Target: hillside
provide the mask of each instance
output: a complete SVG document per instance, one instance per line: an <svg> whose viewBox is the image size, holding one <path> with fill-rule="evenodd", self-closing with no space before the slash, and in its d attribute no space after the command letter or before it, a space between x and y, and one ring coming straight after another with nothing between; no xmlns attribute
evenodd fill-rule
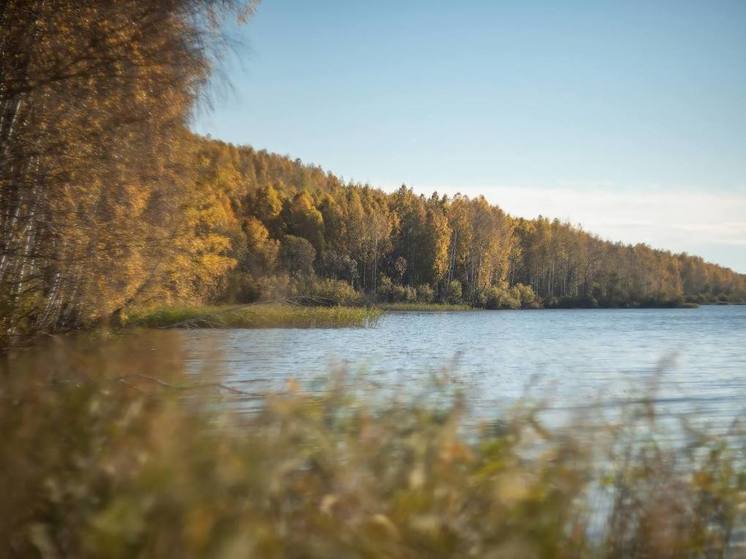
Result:
<svg viewBox="0 0 746 559"><path fill-rule="evenodd" d="M404 186L392 194L367 185L349 184L317 167L291 158L195 136L199 148L200 186L225 214L221 223L211 222L212 233L224 236L226 249L223 255L236 262L225 284L216 285L210 296L245 301L276 296L284 290L318 292L330 290L319 286L319 279L342 281L377 301L462 301L491 308L530 306L672 306L689 303L737 302L746 299L746 277L697 257L653 249L643 243L634 246L608 242L569 224L546 218L530 220L512 217L482 198L417 195Z"/></svg>

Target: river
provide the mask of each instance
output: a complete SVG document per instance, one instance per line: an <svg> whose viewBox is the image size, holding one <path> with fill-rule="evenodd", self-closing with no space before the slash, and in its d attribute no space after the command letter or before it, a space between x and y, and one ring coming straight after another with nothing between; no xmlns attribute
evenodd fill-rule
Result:
<svg viewBox="0 0 746 559"><path fill-rule="evenodd" d="M506 405L527 393L555 408L582 408L603 400L607 406L650 393L651 386L657 386L655 396L667 414L695 416L706 421L726 423L745 410L746 404L746 306L705 306L695 309L629 309L442 312L394 312L385 314L375 327L328 329L192 330L174 334L182 337L190 370L197 372L207 365L223 370L227 384L253 393L282 386L290 377L311 388L335 369L358 374L397 391L424 386L434 372L447 370L451 378L463 387L474 410L488 414L493 407Z"/></svg>

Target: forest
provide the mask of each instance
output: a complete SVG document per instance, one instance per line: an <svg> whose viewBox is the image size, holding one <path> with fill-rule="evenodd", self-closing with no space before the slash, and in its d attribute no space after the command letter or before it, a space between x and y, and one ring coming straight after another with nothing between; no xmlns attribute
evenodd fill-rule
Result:
<svg viewBox="0 0 746 559"><path fill-rule="evenodd" d="M208 296L243 302L293 293L337 303L354 296L350 289L370 301L463 302L484 308L677 306L683 303L741 302L746 296L746 277L693 256L652 249L644 243L632 246L605 241L571 224L545 218L527 219L512 217L482 197L418 195L404 185L392 194L367 185L347 183L318 167L277 155L197 137L202 186L224 223L210 232L224 238L225 255L231 259L230 270L218 279Z"/></svg>
<svg viewBox="0 0 746 559"><path fill-rule="evenodd" d="M32 334L68 330L101 323L115 323L130 309L154 304L195 303L244 303L293 299L310 305L371 304L384 302L463 303L485 308L678 306L684 304L742 302L746 297L746 277L693 256L609 242L568 223L541 217L532 220L512 217L482 197L419 195L404 186L392 194L371 186L352 183L299 160L197 136L188 130L194 107L204 103L205 86L227 46L220 24L228 16L244 20L256 8L253 2L196 0L53 2L9 0L0 9L0 334L3 346Z"/></svg>

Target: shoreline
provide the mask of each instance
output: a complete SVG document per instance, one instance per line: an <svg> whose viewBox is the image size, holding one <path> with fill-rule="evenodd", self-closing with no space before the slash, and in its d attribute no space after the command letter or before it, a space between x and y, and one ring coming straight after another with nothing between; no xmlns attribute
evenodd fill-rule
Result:
<svg viewBox="0 0 746 559"><path fill-rule="evenodd" d="M741 305L745 303L686 303L678 305L640 305L597 307L581 306L564 306L488 309L462 304L416 303L386 303L370 306L309 306L269 303L255 303L246 305L160 306L135 310L123 317L120 326L126 329L133 328L214 328L218 329L265 328L311 328L366 327L374 325L384 313L417 313L495 311L514 310L635 310L658 309L694 309L703 306L720 306Z"/></svg>

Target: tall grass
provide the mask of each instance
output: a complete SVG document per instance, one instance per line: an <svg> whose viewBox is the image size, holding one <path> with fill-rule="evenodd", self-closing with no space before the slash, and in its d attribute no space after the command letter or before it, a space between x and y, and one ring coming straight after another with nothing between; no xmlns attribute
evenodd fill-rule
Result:
<svg viewBox="0 0 746 559"><path fill-rule="evenodd" d="M472 311L477 310L473 307L465 304L425 303L408 303L401 302L397 303L383 303L376 306L383 311L408 312L442 312L465 311Z"/></svg>
<svg viewBox="0 0 746 559"><path fill-rule="evenodd" d="M334 306L330 307L281 304L256 304L237 306L180 306L158 307L136 311L125 319L125 325L156 328L319 328L364 326L374 324L381 314L380 310L361 307Z"/></svg>
<svg viewBox="0 0 746 559"><path fill-rule="evenodd" d="M178 348L153 351L125 343L104 351L90 343L72 353L53 346L54 361L30 354L5 362L0 384L0 496L0 546L2 555L13 557L58 557L463 558L630 558L743 557L735 541L744 524L746 481L743 468L743 431L721 438L692 433L685 446L662 442L651 401L629 407L622 420L599 428L582 422L556 430L542 424L536 407L525 401L476 426L467 421L466 401L446 382L423 388L417 397L396 397L342 377L330 381L325 391L308 393L292 383L284 391L263 395L254 414L239 415L215 405L214 394L240 399L243 395L213 379L209 382L183 374Z"/></svg>

